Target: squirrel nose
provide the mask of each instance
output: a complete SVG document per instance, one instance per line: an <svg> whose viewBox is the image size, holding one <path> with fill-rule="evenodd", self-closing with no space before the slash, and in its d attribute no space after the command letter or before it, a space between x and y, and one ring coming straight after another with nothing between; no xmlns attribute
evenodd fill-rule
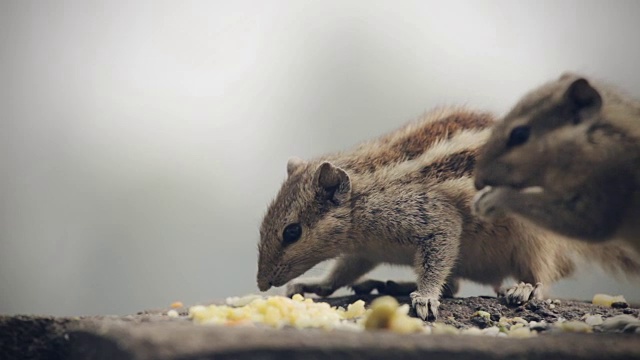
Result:
<svg viewBox="0 0 640 360"><path fill-rule="evenodd" d="M476 177L476 178L474 181L474 185L476 189L476 190L480 190L484 188L486 185L482 178Z"/></svg>
<svg viewBox="0 0 640 360"><path fill-rule="evenodd" d="M258 286L259 290L263 292L269 290L273 285L272 281L270 280L266 281L260 280L262 281L258 281Z"/></svg>

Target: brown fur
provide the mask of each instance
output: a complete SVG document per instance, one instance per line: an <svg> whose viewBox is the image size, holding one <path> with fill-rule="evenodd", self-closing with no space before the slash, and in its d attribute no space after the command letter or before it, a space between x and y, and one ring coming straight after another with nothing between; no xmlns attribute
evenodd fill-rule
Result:
<svg viewBox="0 0 640 360"><path fill-rule="evenodd" d="M363 275L382 263L414 266L417 276L417 291L412 294L413 304L423 318L436 317L438 301L444 286L456 292L458 279L468 279L498 289L504 280L510 277L530 283L551 283L570 274L575 266L570 254L578 249L570 242L560 241L552 234L518 220L508 218L486 221L472 215L470 205L475 193L471 177L477 149L484 143L492 123L490 115L455 109L444 109L430 113L390 134L365 143L351 151L329 155L308 161L292 160L287 165L288 177L268 209L260 228L259 259L257 279L259 288L264 291L273 286L281 286L299 276L321 261L339 258L327 278L317 281L297 281L289 284L288 293L307 292L328 295L340 287L352 285ZM283 231L290 224L300 224L303 233L298 240L287 245L283 244ZM417 144L424 144L418 152Z"/></svg>
<svg viewBox="0 0 640 360"><path fill-rule="evenodd" d="M425 118L437 118L439 121L418 121L412 122L393 132L380 138L363 144L350 153L341 153L326 157L327 160L341 162L344 167L356 172L372 172L379 168L395 163L413 159L420 155L437 141L444 139L449 139L463 130L484 129L493 123L494 119L490 113L476 113L460 109L453 111L449 109L439 109L425 115Z"/></svg>
<svg viewBox="0 0 640 360"><path fill-rule="evenodd" d="M630 99L611 87L576 74L566 73L558 79L536 89L524 97L495 127L478 160L475 179L477 189L489 185L494 189L484 191L476 203L477 213L488 218L507 211L565 236L596 243L619 239L640 249L640 138L640 102ZM512 130L519 125L529 127L529 139L518 146L507 146ZM539 187L544 191L535 193L518 191L529 187Z"/></svg>

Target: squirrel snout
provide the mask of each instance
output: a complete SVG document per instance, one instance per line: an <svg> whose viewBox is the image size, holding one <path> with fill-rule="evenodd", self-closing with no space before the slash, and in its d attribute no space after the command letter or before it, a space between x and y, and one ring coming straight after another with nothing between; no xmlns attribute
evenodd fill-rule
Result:
<svg viewBox="0 0 640 360"><path fill-rule="evenodd" d="M269 290L273 285L271 281L270 281L262 279L258 280L258 287L261 292L263 292Z"/></svg>

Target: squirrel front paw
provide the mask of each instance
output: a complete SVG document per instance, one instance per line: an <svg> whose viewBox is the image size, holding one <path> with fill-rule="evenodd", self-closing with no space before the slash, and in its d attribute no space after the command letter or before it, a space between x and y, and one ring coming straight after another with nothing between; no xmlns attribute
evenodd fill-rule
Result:
<svg viewBox="0 0 640 360"><path fill-rule="evenodd" d="M296 294L305 295L303 294L310 293L315 294L321 297L325 297L329 296L335 292L335 288L331 286L318 281L311 281L307 280L297 281L294 280L286 285L286 291L285 289L286 296L291 297Z"/></svg>
<svg viewBox="0 0 640 360"><path fill-rule="evenodd" d="M487 186L476 193L473 199L471 208L474 215L489 220L498 218L503 216L507 213L501 206L504 196L505 189L501 188L492 188L491 186Z"/></svg>
<svg viewBox="0 0 640 360"><path fill-rule="evenodd" d="M435 297L429 296L424 296L417 291L410 294L412 305L415 309L417 314L422 320L427 321L433 321L437 320L438 314L438 309L440 304L439 300Z"/></svg>

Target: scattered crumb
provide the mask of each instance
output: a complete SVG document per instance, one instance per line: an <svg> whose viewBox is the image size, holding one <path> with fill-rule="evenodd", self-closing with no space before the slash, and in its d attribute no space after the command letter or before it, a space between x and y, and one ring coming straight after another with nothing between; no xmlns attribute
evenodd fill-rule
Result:
<svg viewBox="0 0 640 360"><path fill-rule="evenodd" d="M601 325L604 321L602 317L602 315L593 315L587 314L582 317L582 318L588 325L593 326Z"/></svg>
<svg viewBox="0 0 640 360"><path fill-rule="evenodd" d="M521 326L521 327L516 328L509 331L508 335L509 337L520 338L527 338L538 335L535 331L531 331L528 327ZM517 325L521 325L523 324L519 324Z"/></svg>
<svg viewBox="0 0 640 360"><path fill-rule="evenodd" d="M432 327L432 334L439 335L446 334L453 335L457 335L460 331L455 327L451 325L440 323L434 323Z"/></svg>
<svg viewBox="0 0 640 360"><path fill-rule="evenodd" d="M602 306L608 307L612 307L615 303L617 308L623 308L625 303L628 307L628 305L625 299L622 295L614 296L609 295L605 294L597 294L593 296L592 304Z"/></svg>
<svg viewBox="0 0 640 360"><path fill-rule="evenodd" d="M532 300L517 308L511 308L479 298L472 298L469 309L462 313L443 310L443 316L434 323L427 323L416 317L408 297L375 296L367 297L357 296L318 301L297 294L291 297L252 295L228 298L225 305L197 306L189 307L189 317L194 323L223 326L251 326L281 328L317 328L329 331L336 329L352 331L380 330L407 334L411 333L430 334L450 334L474 336L507 336L511 338L523 338L535 336L539 333L573 332L586 333L595 332L640 332L640 320L636 309L628 308L627 317L608 319L613 315L623 313L623 309L603 308L571 301L547 300ZM625 298L599 295L595 297L595 302L606 300L613 304ZM460 299L448 300L451 304L468 306ZM575 306L582 306L590 311L579 312Z"/></svg>
<svg viewBox="0 0 640 360"><path fill-rule="evenodd" d="M477 311L471 316L479 316L488 319L490 319L491 316L490 313L489 313L485 311Z"/></svg>
<svg viewBox="0 0 640 360"><path fill-rule="evenodd" d="M174 302L169 306L173 309L176 309L184 307L184 304L182 302L178 301Z"/></svg>
<svg viewBox="0 0 640 360"><path fill-rule="evenodd" d="M592 326L586 323L581 321L577 321L573 320L574 321L565 321L560 323L556 323L556 328L563 332L572 332L585 333L589 333L593 332Z"/></svg>
<svg viewBox="0 0 640 360"><path fill-rule="evenodd" d="M364 324L365 329L369 330L382 329L386 329L400 333L410 333L423 331L424 323L419 319L408 316L409 308L407 304L400 306L396 299L390 296L383 296L374 300L371 304L371 311L366 318Z"/></svg>

